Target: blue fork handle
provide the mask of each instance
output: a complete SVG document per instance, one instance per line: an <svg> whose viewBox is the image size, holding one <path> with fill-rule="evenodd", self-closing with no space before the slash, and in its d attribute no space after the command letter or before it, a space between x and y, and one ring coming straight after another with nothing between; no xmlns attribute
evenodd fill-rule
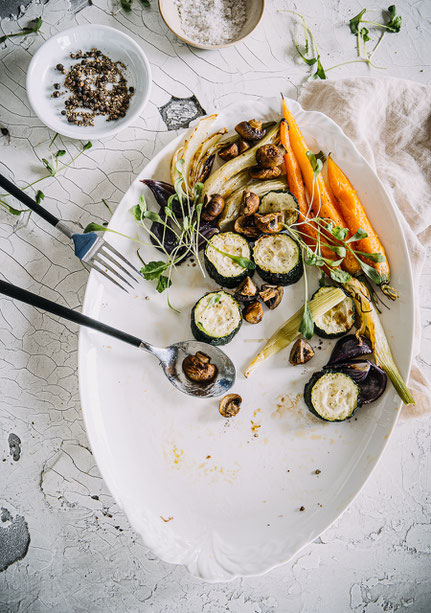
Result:
<svg viewBox="0 0 431 613"><path fill-rule="evenodd" d="M1 174L0 175L0 186L17 199L27 207L36 213L51 225L56 226L60 223L60 220L44 208L28 195Z"/></svg>
<svg viewBox="0 0 431 613"><path fill-rule="evenodd" d="M142 343L141 339L96 320L76 311L54 302L2 280L0 280L0 293L30 305L41 309L78 324L101 332L105 334L109 335L136 347L140 347Z"/></svg>

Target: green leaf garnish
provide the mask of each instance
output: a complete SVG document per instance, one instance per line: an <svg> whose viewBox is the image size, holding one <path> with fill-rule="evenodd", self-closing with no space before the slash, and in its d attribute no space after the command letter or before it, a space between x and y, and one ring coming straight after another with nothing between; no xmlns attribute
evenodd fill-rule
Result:
<svg viewBox="0 0 431 613"><path fill-rule="evenodd" d="M342 228L338 226L332 226L329 228L328 226L327 228L336 239L343 241L345 240L348 234L348 229L346 228Z"/></svg>
<svg viewBox="0 0 431 613"><path fill-rule="evenodd" d="M55 154L55 156L56 158L64 156L66 153L66 151L64 150L58 150Z"/></svg>
<svg viewBox="0 0 431 613"><path fill-rule="evenodd" d="M311 339L314 333L314 324L313 320L307 299L304 305L304 310L302 319L299 328L299 332L307 339Z"/></svg>
<svg viewBox="0 0 431 613"><path fill-rule="evenodd" d="M389 15L390 20L385 24L387 29L391 32L396 33L400 31L402 24L402 17L397 14L397 10L395 5L390 5L387 10Z"/></svg>
<svg viewBox="0 0 431 613"><path fill-rule="evenodd" d="M363 230L362 228L358 228L357 232L346 241L346 243L349 243L357 241L368 237L368 233Z"/></svg>
<svg viewBox="0 0 431 613"><path fill-rule="evenodd" d="M120 0L121 6L126 12L131 12L131 7L133 0Z"/></svg>
<svg viewBox="0 0 431 613"><path fill-rule="evenodd" d="M327 78L325 71L321 63L320 56L320 54L317 58L317 68L316 73L312 76L315 78L319 78L322 80L326 80Z"/></svg>
<svg viewBox="0 0 431 613"><path fill-rule="evenodd" d="M87 225L83 231L84 233L95 232L99 232L97 231L103 232L107 231L107 228L102 225L98 224L94 222L92 222Z"/></svg>
<svg viewBox="0 0 431 613"><path fill-rule="evenodd" d="M382 254L378 252L372 253L368 253L360 251L355 250L355 254L362 256L374 262L378 263L383 262L387 259Z"/></svg>
<svg viewBox="0 0 431 613"><path fill-rule="evenodd" d="M168 268L168 264L163 261L151 261L143 266L140 271L146 280L154 280L159 278L162 274Z"/></svg>
<svg viewBox="0 0 431 613"><path fill-rule="evenodd" d="M353 34L358 34L359 28L359 26L362 20L362 18L365 13L367 9L365 8L363 9L354 18L350 19L349 23L350 29Z"/></svg>
<svg viewBox="0 0 431 613"><path fill-rule="evenodd" d="M165 275L164 276L163 274L159 276L158 281L156 288L157 292L161 293L172 285L172 281Z"/></svg>
<svg viewBox="0 0 431 613"><path fill-rule="evenodd" d="M381 277L377 270L371 266L367 264L361 260L357 259L361 267L364 272L372 281L378 285L381 283Z"/></svg>
<svg viewBox="0 0 431 613"><path fill-rule="evenodd" d="M35 33L40 30L41 27L43 22L42 18L38 17L34 22L34 25L23 28L20 32L5 35L0 37L0 43L6 42L5 41L9 38L19 36L24 36L31 33Z"/></svg>
<svg viewBox="0 0 431 613"><path fill-rule="evenodd" d="M330 269L330 275L333 280L340 283L344 283L348 282L351 278L350 274L346 272L336 268L332 269Z"/></svg>
<svg viewBox="0 0 431 613"><path fill-rule="evenodd" d="M365 43L369 41L370 41L369 31L366 27L362 27L360 31L360 36L364 42Z"/></svg>
<svg viewBox="0 0 431 613"><path fill-rule="evenodd" d="M43 158L42 157L42 162L43 164L47 169L50 172L51 176L55 176L55 172L56 172L52 166L47 159Z"/></svg>
<svg viewBox="0 0 431 613"><path fill-rule="evenodd" d="M326 276L324 272L322 270L319 280L319 287L324 287L326 284Z"/></svg>
<svg viewBox="0 0 431 613"><path fill-rule="evenodd" d="M320 157L318 158L312 151L308 150L306 153L312 167L314 173L313 180L315 180L321 171L323 167L323 165L322 161Z"/></svg>
<svg viewBox="0 0 431 613"><path fill-rule="evenodd" d="M88 141L83 147L82 151L88 150L88 149L92 148L92 142L90 141Z"/></svg>
<svg viewBox="0 0 431 613"><path fill-rule="evenodd" d="M43 199L45 198L45 194L40 190L38 190L35 197L35 200L37 204L40 204Z"/></svg>

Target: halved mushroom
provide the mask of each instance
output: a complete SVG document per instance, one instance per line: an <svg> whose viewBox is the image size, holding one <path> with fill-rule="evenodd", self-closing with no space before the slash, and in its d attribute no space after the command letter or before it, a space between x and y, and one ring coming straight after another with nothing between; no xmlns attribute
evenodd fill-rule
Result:
<svg viewBox="0 0 431 613"><path fill-rule="evenodd" d="M225 202L222 196L218 194L213 194L209 199L206 195L206 199L201 214L201 218L206 221L212 221L221 214L225 206Z"/></svg>
<svg viewBox="0 0 431 613"><path fill-rule="evenodd" d="M258 195L252 192L248 191L244 191L242 210L242 214L246 216L251 215L257 212L260 204L260 199Z"/></svg>
<svg viewBox="0 0 431 613"><path fill-rule="evenodd" d="M210 357L202 352L197 351L195 355L188 355L183 361L182 366L184 373L188 379L200 383L207 383L213 380L217 374L217 367L210 362Z"/></svg>
<svg viewBox="0 0 431 613"><path fill-rule="evenodd" d="M277 212L273 213L270 213L263 215L256 213L254 215L254 219L256 227L263 233L271 234L275 234L280 232L284 227L284 217L282 212Z"/></svg>
<svg viewBox="0 0 431 613"><path fill-rule="evenodd" d="M242 397L237 394L232 393L228 394L222 398L219 404L219 411L222 416L228 418L235 416L239 412L242 401Z"/></svg>
<svg viewBox="0 0 431 613"><path fill-rule="evenodd" d="M241 139L238 142L238 146L239 154L240 154L247 150L251 147L251 144L246 141L247 140Z"/></svg>
<svg viewBox="0 0 431 613"><path fill-rule="evenodd" d="M249 141L257 141L264 137L267 131L262 127L262 122L252 119L253 120L240 122L235 128L235 130L244 140Z"/></svg>
<svg viewBox="0 0 431 613"><path fill-rule="evenodd" d="M267 144L258 148L256 155L256 161L258 165L264 168L271 168L281 166L283 163L283 156L280 150L276 145L272 144Z"/></svg>
<svg viewBox="0 0 431 613"><path fill-rule="evenodd" d="M260 302L256 300L252 303L247 305L243 310L243 316L246 321L251 324L257 324L262 320L263 316L263 310L262 306Z"/></svg>
<svg viewBox="0 0 431 613"><path fill-rule="evenodd" d="M235 142L221 149L218 153L219 157L225 161L231 160L239 155L239 147L237 142Z"/></svg>
<svg viewBox="0 0 431 613"><path fill-rule="evenodd" d="M314 351L309 343L303 338L299 338L294 344L291 350L289 358L289 362L293 365L303 364L309 361L314 355Z"/></svg>
<svg viewBox="0 0 431 613"><path fill-rule="evenodd" d="M259 292L259 296L267 307L271 310L275 309L280 303L283 297L284 293L283 287L264 284Z"/></svg>
<svg viewBox="0 0 431 613"><path fill-rule="evenodd" d="M263 168L260 166L254 166L249 169L249 174L252 179L258 179L263 180L276 178L281 175L281 168L277 166L273 168Z"/></svg>
<svg viewBox="0 0 431 613"><path fill-rule="evenodd" d="M257 286L253 281L250 276L247 276L241 283L236 290L235 294L235 298L240 302L247 302L254 301L257 293Z"/></svg>
<svg viewBox="0 0 431 613"><path fill-rule="evenodd" d="M235 232L244 236L250 239L255 239L259 237L261 233L255 224L253 215L242 215L235 220L234 227Z"/></svg>

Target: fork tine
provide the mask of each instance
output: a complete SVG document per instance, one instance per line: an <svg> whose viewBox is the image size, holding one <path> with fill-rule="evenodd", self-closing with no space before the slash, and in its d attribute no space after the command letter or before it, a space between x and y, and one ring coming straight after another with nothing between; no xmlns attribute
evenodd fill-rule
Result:
<svg viewBox="0 0 431 613"><path fill-rule="evenodd" d="M127 275L135 282L136 282L136 280L134 276L115 258L109 253L109 249L106 249L106 247L104 244L97 252L97 256L101 256L109 261L114 264Z"/></svg>
<svg viewBox="0 0 431 613"><path fill-rule="evenodd" d="M94 266L96 264L103 269L106 269L111 272L115 279L120 280L127 285L132 289L135 287L117 271L113 268L106 262L98 258L97 253L90 262L90 266ZM100 267L99 270L100 272Z"/></svg>
<svg viewBox="0 0 431 613"><path fill-rule="evenodd" d="M91 268L92 268L118 287L125 292L129 294L128 289L124 288L123 286L110 276L103 270L99 267L98 263L97 262L93 265L94 264L86 264Z"/></svg>
<svg viewBox="0 0 431 613"><path fill-rule="evenodd" d="M134 266L118 251L110 244L105 241L102 247L110 251L114 254L127 265L141 278L142 278L142 276L139 270Z"/></svg>

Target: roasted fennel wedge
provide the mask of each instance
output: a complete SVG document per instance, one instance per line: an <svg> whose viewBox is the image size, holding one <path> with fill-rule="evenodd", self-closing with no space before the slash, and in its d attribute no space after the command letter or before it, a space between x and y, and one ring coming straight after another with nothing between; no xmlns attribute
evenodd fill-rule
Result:
<svg viewBox="0 0 431 613"><path fill-rule="evenodd" d="M257 366L271 356L277 353L289 345L300 336L299 328L303 315L304 307L301 307L298 311L283 324L271 337L260 352L251 362L244 372L245 377L248 377ZM313 319L320 317L327 311L345 299L345 293L339 288L335 287L330 291L325 294L316 296L309 301L309 306Z"/></svg>

